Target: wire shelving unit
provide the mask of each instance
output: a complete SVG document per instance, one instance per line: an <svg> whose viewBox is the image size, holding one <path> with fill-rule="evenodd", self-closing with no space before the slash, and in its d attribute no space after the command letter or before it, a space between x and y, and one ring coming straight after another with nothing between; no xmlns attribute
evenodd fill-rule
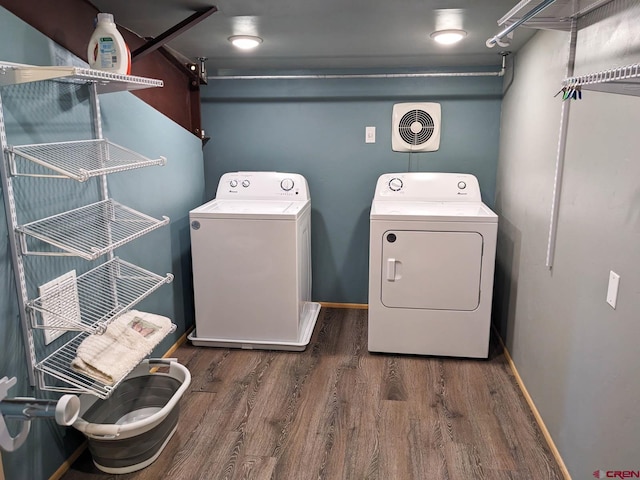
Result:
<svg viewBox="0 0 640 480"><path fill-rule="evenodd" d="M115 74L84 68L66 66L46 67L0 62L0 150L3 154L0 170L8 228L16 234L8 236L18 293L18 302L31 383L44 390L72 393L90 393L106 399L122 380L117 378L113 385L106 385L72 369L71 363L81 342L90 335L102 335L111 322L173 279L173 274L159 275L127 262L114 255L115 249L169 223L169 217L154 218L117 202L110 197L107 186L107 175L139 168L166 164L166 158L151 159L103 138L98 94L163 86L162 80ZM88 85L93 116L94 139L12 146L7 141L2 99L6 86L25 84L42 81L46 91L56 92L58 82ZM64 178L83 183L96 176L101 198L96 202L23 224L18 223L18 207L14 191L14 181L26 177ZM29 294L24 259L25 255L56 256L72 256L91 261L107 258L100 264L77 277L73 270L40 286L39 296ZM59 340L55 345L47 348L34 340L34 331L43 329L67 333L67 341Z"/></svg>

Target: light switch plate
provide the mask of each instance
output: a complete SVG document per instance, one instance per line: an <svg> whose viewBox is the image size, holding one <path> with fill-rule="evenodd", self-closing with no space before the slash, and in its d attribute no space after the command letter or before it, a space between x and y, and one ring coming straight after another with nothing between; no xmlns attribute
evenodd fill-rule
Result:
<svg viewBox="0 0 640 480"><path fill-rule="evenodd" d="M376 139L376 127L374 126L368 126L366 127L365 128L365 143L375 143Z"/></svg>
<svg viewBox="0 0 640 480"><path fill-rule="evenodd" d="M607 297L606 301L612 308L616 308L617 299L620 277L616 272L610 271L608 287L607 293Z"/></svg>

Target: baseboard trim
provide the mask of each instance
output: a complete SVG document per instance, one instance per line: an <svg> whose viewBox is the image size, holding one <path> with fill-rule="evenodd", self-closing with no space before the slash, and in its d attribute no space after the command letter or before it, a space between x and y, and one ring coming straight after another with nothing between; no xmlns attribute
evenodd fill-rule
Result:
<svg viewBox="0 0 640 480"><path fill-rule="evenodd" d="M81 444L65 462L49 477L49 480L60 480L65 473L67 473L71 466L80 456L89 445L86 441ZM170 357L180 346L186 342L187 336L194 328L193 326L186 330L186 331L167 351L163 356L163 358ZM0 480L4 480L2 477Z"/></svg>
<svg viewBox="0 0 640 480"><path fill-rule="evenodd" d="M87 441L84 441L72 454L49 478L49 480L59 480L67 473L71 466L80 456L85 450L88 446Z"/></svg>
<svg viewBox="0 0 640 480"><path fill-rule="evenodd" d="M163 358L167 358L171 356L178 348L186 342L188 336L194 328L194 326L191 326L191 327L187 329L183 335L171 346L163 356Z"/></svg>
<svg viewBox="0 0 640 480"><path fill-rule="evenodd" d="M322 307L328 308L332 308L355 309L368 309L368 304L350 303L345 303L323 302L319 302Z"/></svg>
<svg viewBox="0 0 640 480"><path fill-rule="evenodd" d="M572 480L571 476L552 438L523 381L509 352L500 335L498 333L497 337L503 348L504 354L507 361L519 387L528 404L541 431L563 475L565 480Z"/></svg>

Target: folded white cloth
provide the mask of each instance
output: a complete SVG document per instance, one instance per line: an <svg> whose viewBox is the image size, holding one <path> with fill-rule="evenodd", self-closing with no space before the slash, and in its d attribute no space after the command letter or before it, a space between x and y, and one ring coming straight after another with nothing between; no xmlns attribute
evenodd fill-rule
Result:
<svg viewBox="0 0 640 480"><path fill-rule="evenodd" d="M95 379L106 385L112 385L138 365L171 330L172 326L170 319L159 315L135 310L130 310L110 323L102 335L90 335L80 343L76 351L76 357L71 363L72 369Z"/></svg>

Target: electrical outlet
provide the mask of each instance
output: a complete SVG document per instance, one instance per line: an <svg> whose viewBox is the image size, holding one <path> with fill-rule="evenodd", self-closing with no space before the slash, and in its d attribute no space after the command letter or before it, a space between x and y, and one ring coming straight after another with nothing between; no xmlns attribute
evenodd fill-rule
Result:
<svg viewBox="0 0 640 480"><path fill-rule="evenodd" d="M616 308L617 299L620 277L616 272L610 271L606 302L613 308Z"/></svg>
<svg viewBox="0 0 640 480"><path fill-rule="evenodd" d="M376 139L376 127L374 126L368 126L366 127L365 128L365 143L375 143Z"/></svg>

